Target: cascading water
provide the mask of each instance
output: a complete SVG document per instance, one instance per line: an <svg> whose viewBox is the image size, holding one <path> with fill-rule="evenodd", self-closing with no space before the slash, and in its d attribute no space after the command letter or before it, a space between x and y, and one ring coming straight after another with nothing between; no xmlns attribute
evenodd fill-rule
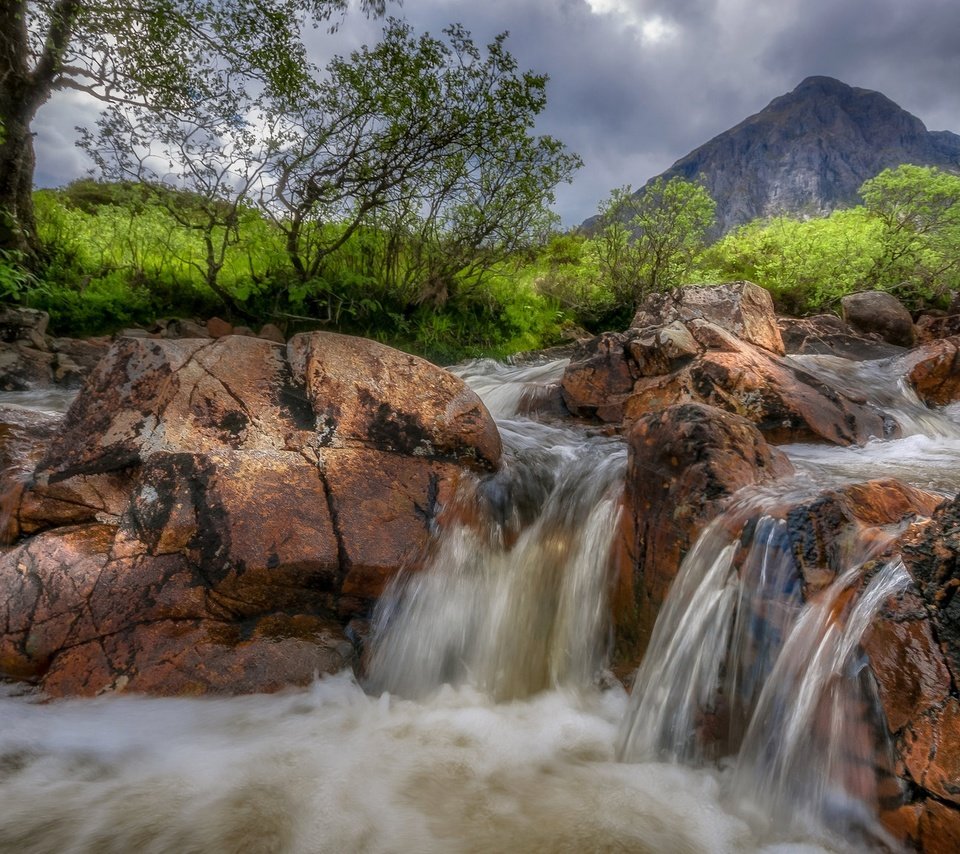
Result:
<svg viewBox="0 0 960 854"><path fill-rule="evenodd" d="M512 699L553 687L592 684L603 665L608 637L609 553L616 525L626 457L622 443L609 440L591 441L573 431L527 422L501 423L507 459L499 475L469 490L460 500L473 511L473 517L451 526L441 538L428 570L399 578L383 600L375 621L370 687L419 698L446 683L470 682L500 699Z"/></svg>
<svg viewBox="0 0 960 854"><path fill-rule="evenodd" d="M601 679L609 638L607 599L612 545L626 456L623 443L567 426L517 417L547 402L564 363L512 368L481 361L458 369L498 416L507 456L502 472L467 485L426 570L400 578L378 612L366 692L346 673L290 694L199 701L115 697L41 704L31 694L0 694L0 852L152 852L503 851L772 852L854 851L885 843L872 818L874 776L857 775L849 754L861 749L866 730L856 726L872 703L858 642L877 609L904 581L904 569L894 562L865 579L858 566L883 545L876 538L845 555L850 568L829 587L805 602L786 540L785 522L771 509L787 490L817 491L812 483L861 480L897 467L914 483L949 488L960 472L960 438L952 455L951 418L885 400L884 407L916 425L915 436L856 449L787 448L807 476L780 489L747 497L709 527L683 562L629 699L619 686Z"/></svg>

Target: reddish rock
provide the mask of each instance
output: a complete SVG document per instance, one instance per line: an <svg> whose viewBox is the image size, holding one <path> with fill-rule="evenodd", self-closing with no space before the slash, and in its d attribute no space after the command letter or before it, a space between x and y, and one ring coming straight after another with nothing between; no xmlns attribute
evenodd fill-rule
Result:
<svg viewBox="0 0 960 854"><path fill-rule="evenodd" d="M928 800L919 821L920 850L927 854L956 854L960 849L960 811L949 806L932 800Z"/></svg>
<svg viewBox="0 0 960 854"><path fill-rule="evenodd" d="M578 416L595 417L608 422L619 423L623 416L623 405L632 391L638 372L628 352L628 345L631 340L631 335L608 332L586 342L579 350L565 371L561 381L561 391L564 403L571 413Z"/></svg>
<svg viewBox="0 0 960 854"><path fill-rule="evenodd" d="M340 628L340 621L365 612L399 569L416 567L466 464L496 464L500 441L494 422L461 381L436 368L376 344L336 342L332 350L311 335L301 338L302 371L292 372L284 348L264 340L229 335L220 339L120 339L105 357L46 448L29 484L7 503L19 534L52 528L29 539L0 560L0 675L33 679L52 696L126 689L156 693L236 692L277 689L350 664L354 652ZM334 447L321 431L311 399L327 406L339 399L351 447ZM7 441L11 465L27 470L45 446L25 439L24 450ZM417 428L432 441L398 447L396 424ZM352 352L357 382L339 356ZM391 420L391 395L397 396L401 421ZM328 371L321 356L335 360ZM369 398L381 394L373 411Z"/></svg>
<svg viewBox="0 0 960 854"><path fill-rule="evenodd" d="M286 344L286 337L280 329L275 325L271 323L267 323L262 326L256 337L282 344Z"/></svg>
<svg viewBox="0 0 960 854"><path fill-rule="evenodd" d="M673 406L637 420L628 435L629 453L621 537L621 563L614 607L619 663L636 665L646 647L653 624L683 557L707 523L719 512L728 498L744 486L768 482L791 473L791 465L780 453L770 448L754 425L742 418L699 403Z"/></svg>
<svg viewBox="0 0 960 854"><path fill-rule="evenodd" d="M896 432L895 426L874 410L851 400L804 371L798 369L756 347L741 341L710 324L691 324L691 331L708 350L682 369L670 374L638 380L624 407L624 418L627 423L666 406L691 402L715 406L744 417L756 424L768 439L775 442L824 441L842 445L863 443L871 438L888 436Z"/></svg>
<svg viewBox="0 0 960 854"><path fill-rule="evenodd" d="M929 343L944 338L960 335L960 314L931 313L921 314L915 321L915 329L918 343Z"/></svg>
<svg viewBox="0 0 960 854"><path fill-rule="evenodd" d="M363 446L430 458L445 459L482 468L496 468L502 451L498 429L478 396L460 379L424 360L369 340L331 333L301 333L288 342L288 353L293 375L304 382L310 402L317 416L320 445L335 447Z"/></svg>
<svg viewBox="0 0 960 854"><path fill-rule="evenodd" d="M950 674L943 655L935 640L922 602L915 594L905 593L889 604L863 640L863 647L868 656L889 731L899 733L912 721L927 712L947 698L950 687Z"/></svg>
<svg viewBox="0 0 960 854"><path fill-rule="evenodd" d="M218 317L213 317L208 320L206 324L206 330L209 337L216 339L231 335L234 331L232 324Z"/></svg>
<svg viewBox="0 0 960 854"><path fill-rule="evenodd" d="M92 696L107 691L126 691L168 696L273 692L294 685L310 684L318 673L336 672L352 664L355 650L336 623L310 616L270 616L244 627L212 621L164 621L136 626L129 631L73 647L58 656L43 682L44 692L51 696Z"/></svg>
<svg viewBox="0 0 960 854"><path fill-rule="evenodd" d="M343 596L352 598L340 608L344 614L361 611L380 595L399 568L418 568L431 533L435 531L441 508L452 500L459 478L459 468L449 463L428 462L388 453L348 449L329 449L323 455L324 477L330 493L331 509L341 536L346 575L343 584Z"/></svg>
<svg viewBox="0 0 960 854"><path fill-rule="evenodd" d="M911 315L902 304L893 295L883 291L867 291L844 296L841 301L843 319L857 332L877 335L883 340L891 344L908 348L914 344L916 336Z"/></svg>
<svg viewBox="0 0 960 854"><path fill-rule="evenodd" d="M89 607L89 599L99 580L115 531L111 526L92 525L65 529L40 535L0 557L0 622L0 676L34 680L44 675L57 652L98 637L99 631Z"/></svg>
<svg viewBox="0 0 960 854"><path fill-rule="evenodd" d="M929 406L941 406L960 400L960 335L926 344L916 348L903 357L896 365L898 371L902 372L922 400Z"/></svg>
<svg viewBox="0 0 960 854"><path fill-rule="evenodd" d="M904 762L911 778L925 790L939 798L960 805L960 703L952 696L942 704L916 719L904 733L902 753Z"/></svg>
<svg viewBox="0 0 960 854"><path fill-rule="evenodd" d="M746 280L713 285L697 286L688 285L675 292L650 295L641 306L631 325L636 328L665 325L678 320L686 323L696 319L706 320L724 329L739 338L778 355L784 355L784 348L771 297L767 290Z"/></svg>

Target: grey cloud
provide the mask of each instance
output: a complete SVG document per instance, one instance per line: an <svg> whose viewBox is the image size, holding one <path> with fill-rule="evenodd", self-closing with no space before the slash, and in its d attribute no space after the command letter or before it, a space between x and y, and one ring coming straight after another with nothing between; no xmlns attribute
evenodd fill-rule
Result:
<svg viewBox="0 0 960 854"><path fill-rule="evenodd" d="M612 187L628 183L638 186L705 141L759 110L811 74L829 74L856 86L878 89L921 118L930 128L960 131L960 4L953 0L793 0L629 0L631 8L645 17L659 15L676 27L674 36L657 44L643 44L616 14L594 14L586 0L410 0L390 11L409 20L416 29L438 32L449 22L462 22L480 43L507 29L511 32L508 44L522 66L549 74L548 105L537 130L560 137L586 161L573 186L559 189L557 210L568 225L590 216ZM56 103L41 113L44 132L38 140L42 176L60 176L79 165L63 152L78 118L76 106ZM335 36L319 31L311 36L311 54L318 62L376 39L381 24L351 13ZM53 127L65 129L55 138Z"/></svg>

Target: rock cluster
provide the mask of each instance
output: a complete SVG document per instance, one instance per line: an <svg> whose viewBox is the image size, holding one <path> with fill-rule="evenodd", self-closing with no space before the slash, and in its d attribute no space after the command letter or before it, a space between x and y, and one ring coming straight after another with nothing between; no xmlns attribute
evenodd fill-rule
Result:
<svg viewBox="0 0 960 854"><path fill-rule="evenodd" d="M26 482L13 486L8 495L7 541L26 537L0 559L0 587L12 593L0 607L0 674L37 681L51 695L88 694L119 688L157 693L237 692L270 690L348 665L355 653L343 626L365 613L399 569L414 566L465 470L497 467L501 448L496 426L475 394L446 371L380 344L323 332L295 336L286 347L266 340L232 335L212 340L123 338L116 343L94 372ZM10 456L24 470L41 451L11 446Z"/></svg>
<svg viewBox="0 0 960 854"><path fill-rule="evenodd" d="M754 284L740 282L727 285L684 288L680 298L668 304L663 324L655 324L656 310L664 298L638 312L636 322L647 324L621 333L606 333L586 343L566 371L561 383L565 403L572 413L628 428L638 418L676 404L699 403L723 409L751 420L773 442L820 441L846 445L899 434L897 425L881 411L828 385L782 357L783 343L768 293Z"/></svg>

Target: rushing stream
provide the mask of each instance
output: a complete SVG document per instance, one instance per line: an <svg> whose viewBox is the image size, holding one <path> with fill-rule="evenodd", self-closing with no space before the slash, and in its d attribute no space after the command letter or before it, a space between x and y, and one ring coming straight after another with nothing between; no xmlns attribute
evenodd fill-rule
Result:
<svg viewBox="0 0 960 854"><path fill-rule="evenodd" d="M896 560L864 580L858 566L879 548L876 541L851 550L848 568L821 597L804 604L787 562L783 522L763 510L781 491L744 496L730 513L759 516L748 542L722 520L710 525L683 563L629 697L605 669L611 634L608 600L612 546L627 455L623 442L534 415L565 363L512 367L485 361L457 369L484 398L500 426L506 453L501 472L465 486L426 571L398 578L375 615L369 678L361 686L348 673L322 679L309 688L276 695L202 700L117 697L47 703L13 686L0 687L0 852L103 854L170 852L743 852L859 851L885 842L870 810L870 782L845 778L848 767L834 760L861 736L853 725L874 702L862 674L859 639L884 599L905 585L906 573ZM786 448L801 474L783 489L814 493L823 486L889 475L948 494L960 480L960 431L955 412L930 412L874 364L852 366L820 357L803 365L838 386L845 383L895 415L906 437L852 449L797 445ZM719 754L700 740L701 710L719 705L718 690L727 705Z"/></svg>

